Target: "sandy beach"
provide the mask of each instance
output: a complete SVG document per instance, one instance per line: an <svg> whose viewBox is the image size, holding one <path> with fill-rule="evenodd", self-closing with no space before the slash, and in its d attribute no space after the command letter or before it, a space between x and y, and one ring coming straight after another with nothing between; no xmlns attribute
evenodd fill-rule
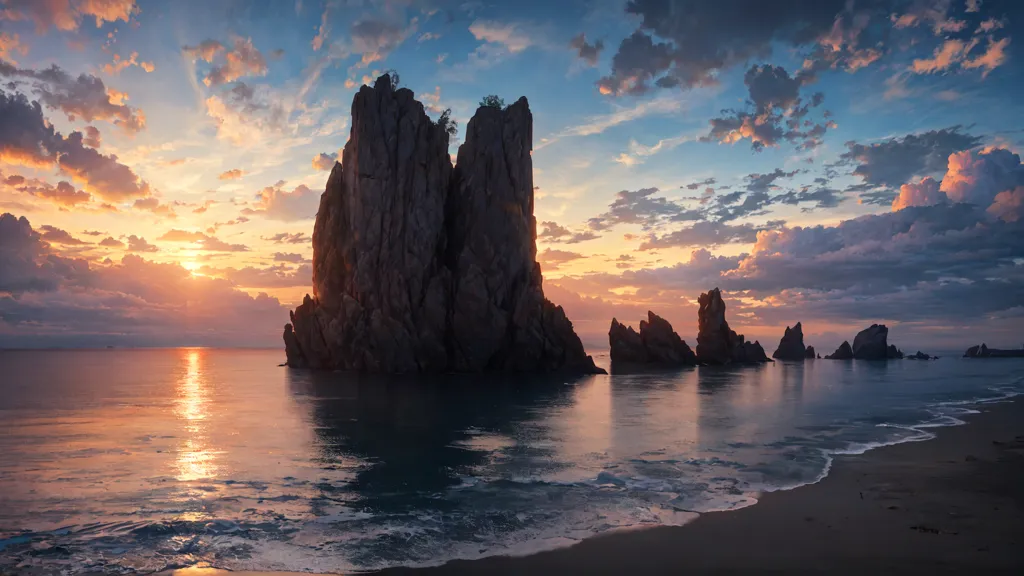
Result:
<svg viewBox="0 0 1024 576"><path fill-rule="evenodd" d="M519 558L494 557L476 561L454 561L438 568L385 570L383 575L540 574L780 573L809 572L861 574L876 573L1024 573L1024 402L983 405L980 414L967 416L968 425L936 429L937 439L880 448L861 455L837 456L829 475L821 482L794 490L765 494L756 505L735 512L710 513L685 526L657 528L593 538L569 548Z"/></svg>

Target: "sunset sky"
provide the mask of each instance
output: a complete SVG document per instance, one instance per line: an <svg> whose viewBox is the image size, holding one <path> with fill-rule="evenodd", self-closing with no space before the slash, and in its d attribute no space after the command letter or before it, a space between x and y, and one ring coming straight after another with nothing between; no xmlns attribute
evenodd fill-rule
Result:
<svg viewBox="0 0 1024 576"><path fill-rule="evenodd" d="M974 343L1018 347L1024 339L1024 98L1023 2L986 0L623 1L267 0L0 0L0 214L0 280L0 346L139 345L278 345L288 311L311 289L310 236L326 177L347 138L353 93L390 68L435 117L448 106L463 129L482 96L528 97L533 114L538 253L548 298L563 306L587 345L606 346L610 318L635 324L650 309L668 318L691 345L696 334L696 298L701 291L722 287L733 328L773 350L785 326L802 320L807 342L825 354L872 322L886 323L900 348L956 350Z"/></svg>

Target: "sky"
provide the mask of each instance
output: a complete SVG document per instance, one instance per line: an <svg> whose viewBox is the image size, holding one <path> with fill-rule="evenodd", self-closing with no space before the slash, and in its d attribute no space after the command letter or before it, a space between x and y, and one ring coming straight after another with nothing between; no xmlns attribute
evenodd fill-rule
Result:
<svg viewBox="0 0 1024 576"><path fill-rule="evenodd" d="M802 321L806 341L825 354L873 322L890 326L890 340L906 350L959 350L984 340L989 346L1018 347L1024 340L1024 103L1023 2L988 0L716 0L591 0L492 2L429 0L180 0L0 0L0 293L0 346L278 346L288 313L311 289L312 230L321 191L348 135L352 95L386 70L394 70L435 119L446 108L463 128L484 95L528 99L534 118L534 168L538 253L548 298L563 306L588 348L606 347L611 317L633 325L653 309L693 345L698 294L721 286L733 328L773 350L786 326Z"/></svg>

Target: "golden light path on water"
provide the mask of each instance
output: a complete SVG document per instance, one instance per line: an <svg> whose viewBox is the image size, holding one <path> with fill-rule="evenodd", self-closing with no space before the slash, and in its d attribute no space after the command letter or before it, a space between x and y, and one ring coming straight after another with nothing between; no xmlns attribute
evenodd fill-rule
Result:
<svg viewBox="0 0 1024 576"><path fill-rule="evenodd" d="M206 351L202 349L186 349L182 351L186 365L184 373L178 384L175 413L182 422L185 433L185 437L178 447L176 462L178 480L184 482L211 479L217 477L218 469L216 459L217 453L210 445L208 434L209 398L208 382L204 378L204 365Z"/></svg>

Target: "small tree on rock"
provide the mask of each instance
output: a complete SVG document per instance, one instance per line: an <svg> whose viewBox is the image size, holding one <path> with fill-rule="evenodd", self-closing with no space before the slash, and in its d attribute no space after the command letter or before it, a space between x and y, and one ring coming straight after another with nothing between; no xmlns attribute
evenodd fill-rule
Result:
<svg viewBox="0 0 1024 576"><path fill-rule="evenodd" d="M437 125L444 129L450 137L454 138L458 131L458 121L451 117L451 108L446 108L441 114L437 121Z"/></svg>
<svg viewBox="0 0 1024 576"><path fill-rule="evenodd" d="M505 104L503 99L495 95L487 95L481 100L479 105L482 107L488 107L495 108L500 110L505 108Z"/></svg>

